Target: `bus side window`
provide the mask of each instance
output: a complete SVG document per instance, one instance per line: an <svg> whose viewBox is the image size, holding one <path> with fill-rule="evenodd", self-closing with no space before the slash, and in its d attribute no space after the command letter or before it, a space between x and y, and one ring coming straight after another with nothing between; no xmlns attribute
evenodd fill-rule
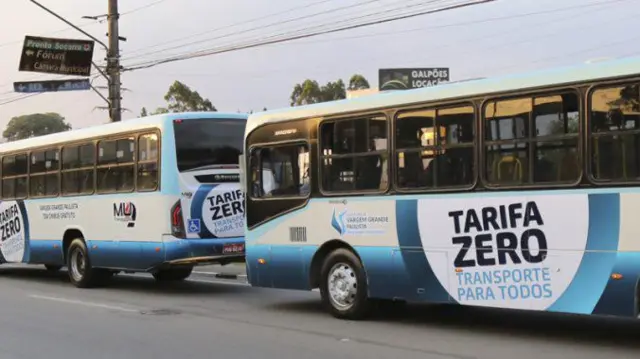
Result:
<svg viewBox="0 0 640 359"><path fill-rule="evenodd" d="M80 194L90 194L94 192L94 176L95 154L95 146L91 143L78 146L64 146L62 150L62 191L63 195Z"/></svg>
<svg viewBox="0 0 640 359"><path fill-rule="evenodd" d="M473 106L448 106L446 107L407 111L399 114L396 119L397 184L399 188L428 190L444 188L469 187L475 182L475 157L474 134L475 112Z"/></svg>
<svg viewBox="0 0 640 359"><path fill-rule="evenodd" d="M140 191L152 191L158 189L158 136L154 133L140 135L138 142L138 151L137 174L137 189Z"/></svg>
<svg viewBox="0 0 640 359"><path fill-rule="evenodd" d="M636 82L623 86L600 88L592 92L590 102L590 124L589 139L590 143L588 157L591 163L591 172L594 179L603 183L612 182L636 182L640 180L640 86Z"/></svg>
<svg viewBox="0 0 640 359"><path fill-rule="evenodd" d="M52 150L40 151L35 151L30 154L31 160L29 164L30 166L30 196L36 197L47 196L58 196L59 178L59 173L60 155L58 149L50 149Z"/></svg>
<svg viewBox="0 0 640 359"><path fill-rule="evenodd" d="M252 197L257 198L265 198L291 196L305 196L310 192L309 183L309 148L305 145L293 144L284 145L260 149L252 152L252 156L250 161L251 189Z"/></svg>
<svg viewBox="0 0 640 359"><path fill-rule="evenodd" d="M135 149L135 138L129 138L114 140L103 140L98 143L98 158L97 181L97 188L98 192L131 192L134 188L134 171Z"/></svg>
<svg viewBox="0 0 640 359"><path fill-rule="evenodd" d="M2 198L6 199L17 198L26 198L28 193L27 183L28 163L28 159L26 154L17 154L19 155L4 156L2 160Z"/></svg>
<svg viewBox="0 0 640 359"><path fill-rule="evenodd" d="M320 128L319 141L321 149L321 184L324 191L331 192L378 191L384 191L388 186L387 119L383 116L367 116L357 118L328 121L321 124Z"/></svg>

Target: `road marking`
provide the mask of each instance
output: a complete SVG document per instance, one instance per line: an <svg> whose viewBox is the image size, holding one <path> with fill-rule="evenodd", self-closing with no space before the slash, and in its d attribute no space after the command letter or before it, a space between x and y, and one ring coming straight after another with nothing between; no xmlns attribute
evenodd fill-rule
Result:
<svg viewBox="0 0 640 359"><path fill-rule="evenodd" d="M207 280L201 279L197 279L189 278L185 281L187 281L199 283L220 284L240 286L246 287L251 286L247 283L239 282L237 282L233 280L217 279L219 280L213 279ZM126 275L141 278L149 278L150 276L145 273L135 273L131 274Z"/></svg>
<svg viewBox="0 0 640 359"><path fill-rule="evenodd" d="M57 297L45 296L32 294L28 296L31 298L46 300L69 304L100 308L120 311L124 312L137 313L140 311L138 310L105 304L94 302L81 301L77 300L70 299Z"/></svg>
<svg viewBox="0 0 640 359"><path fill-rule="evenodd" d="M197 279L193 279L189 278L188 281L202 283L218 284L233 285L237 286L250 287L249 283L234 282L230 280L211 280Z"/></svg>

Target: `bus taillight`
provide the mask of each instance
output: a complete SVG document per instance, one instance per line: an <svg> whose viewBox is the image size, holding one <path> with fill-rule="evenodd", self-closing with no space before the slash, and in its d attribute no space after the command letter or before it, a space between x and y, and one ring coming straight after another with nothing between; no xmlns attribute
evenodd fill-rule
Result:
<svg viewBox="0 0 640 359"><path fill-rule="evenodd" d="M178 238L185 238L185 230L182 213L181 202L179 199L171 208L171 223L172 235Z"/></svg>

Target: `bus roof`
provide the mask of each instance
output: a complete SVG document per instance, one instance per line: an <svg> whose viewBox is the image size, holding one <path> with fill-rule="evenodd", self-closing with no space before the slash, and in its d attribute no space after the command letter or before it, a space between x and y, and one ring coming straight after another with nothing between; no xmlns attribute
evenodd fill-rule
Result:
<svg viewBox="0 0 640 359"><path fill-rule="evenodd" d="M295 119L345 113L432 101L451 99L463 97L471 97L522 89L567 84L578 82L640 74L640 57L629 58L605 61L566 67L561 67L517 74L453 82L425 88L384 92L362 97L280 109L256 113L249 115L244 138L258 126L267 123L275 123Z"/></svg>
<svg viewBox="0 0 640 359"><path fill-rule="evenodd" d="M237 113L211 112L182 112L180 113L169 113L153 115L140 118L129 119L118 122L114 122L78 129L46 135L0 144L0 152L9 152L28 148L79 140L86 138L97 137L114 133L147 128L151 126L158 126L172 121L178 119L187 120L204 118L213 119L236 119L240 120L247 119L247 114Z"/></svg>

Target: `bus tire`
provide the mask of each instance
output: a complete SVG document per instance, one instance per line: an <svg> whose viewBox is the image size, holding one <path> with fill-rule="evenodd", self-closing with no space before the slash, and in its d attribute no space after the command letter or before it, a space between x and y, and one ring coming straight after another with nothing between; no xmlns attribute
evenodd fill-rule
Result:
<svg viewBox="0 0 640 359"><path fill-rule="evenodd" d="M320 274L320 291L323 304L334 317L341 319L357 320L363 319L370 313L371 307L371 302L368 296L367 280L363 265L357 256L351 251L343 248L339 248L331 252L326 258L323 263Z"/></svg>
<svg viewBox="0 0 640 359"><path fill-rule="evenodd" d="M180 267L178 268L172 268L160 270L154 273L153 272L153 276L157 281L161 282L165 282L180 281L184 280L190 276L193 270L193 267Z"/></svg>
<svg viewBox="0 0 640 359"><path fill-rule="evenodd" d="M89 288L94 286L101 282L103 274L100 270L92 267L86 244L82 238L75 238L69 246L67 256L67 264L69 279L73 285L79 288Z"/></svg>

